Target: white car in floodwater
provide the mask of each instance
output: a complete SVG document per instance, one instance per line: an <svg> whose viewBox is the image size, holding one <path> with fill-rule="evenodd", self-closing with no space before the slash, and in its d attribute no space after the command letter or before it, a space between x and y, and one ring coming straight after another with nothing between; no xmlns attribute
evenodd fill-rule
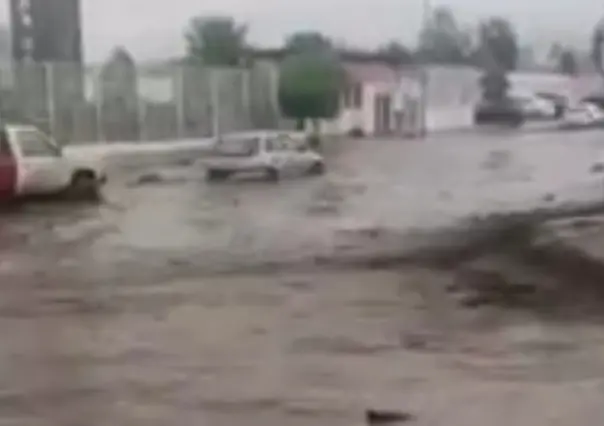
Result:
<svg viewBox="0 0 604 426"><path fill-rule="evenodd" d="M513 101L522 112L525 119L533 120L546 119L554 119L556 115L556 107L553 101L538 96L533 93L516 92L511 94L511 98Z"/></svg>
<svg viewBox="0 0 604 426"><path fill-rule="evenodd" d="M224 180L235 174L244 173L260 173L269 179L275 181L284 176L291 175L319 175L324 173L325 169L324 161L322 156L309 148L304 134L273 131L258 131L252 132L225 134L217 139L208 156L201 161L207 171L207 180L212 181Z"/></svg>
<svg viewBox="0 0 604 426"><path fill-rule="evenodd" d="M577 105L569 107L566 110L561 124L561 128L570 129L593 128L596 127L604 127L604 111L594 103L586 102L582 102Z"/></svg>
<svg viewBox="0 0 604 426"><path fill-rule="evenodd" d="M55 143L53 139L37 128L29 125L5 125L0 128L0 203L27 196L51 195L64 193L82 198L98 199L100 193L100 189L106 180L106 176L101 162L96 160L66 152Z"/></svg>

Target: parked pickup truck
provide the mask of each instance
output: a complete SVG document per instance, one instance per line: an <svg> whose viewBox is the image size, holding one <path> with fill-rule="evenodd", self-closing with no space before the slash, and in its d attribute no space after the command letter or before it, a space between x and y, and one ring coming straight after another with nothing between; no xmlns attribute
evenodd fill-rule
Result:
<svg viewBox="0 0 604 426"><path fill-rule="evenodd" d="M100 195L100 189L107 178L98 159L94 161L84 158L79 158L74 154L66 152L48 136L34 126L24 125L5 125L0 128L0 203L10 201L20 197L59 194L63 194L84 199L98 199Z"/></svg>

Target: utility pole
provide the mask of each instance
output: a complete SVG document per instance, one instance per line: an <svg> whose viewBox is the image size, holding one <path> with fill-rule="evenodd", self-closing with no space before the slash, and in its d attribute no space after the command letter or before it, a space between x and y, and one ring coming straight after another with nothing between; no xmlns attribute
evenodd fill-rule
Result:
<svg viewBox="0 0 604 426"><path fill-rule="evenodd" d="M427 119L428 89L429 82L428 79L428 64L426 58L422 58L420 72L420 127L419 135L421 138L425 138L427 134ZM431 17L431 5L430 0L422 0L422 30L428 27Z"/></svg>

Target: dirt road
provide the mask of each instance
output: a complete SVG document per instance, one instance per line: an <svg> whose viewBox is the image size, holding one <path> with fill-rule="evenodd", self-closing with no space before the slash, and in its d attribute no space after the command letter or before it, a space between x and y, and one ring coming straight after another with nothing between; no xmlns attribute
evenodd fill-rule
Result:
<svg viewBox="0 0 604 426"><path fill-rule="evenodd" d="M448 290L458 275L454 271L408 265L391 269L321 268L316 259L382 250L409 250L438 238L437 226L450 226L467 215L531 208L538 205L599 199L602 177L589 171L600 154L599 133L567 135L463 136L456 140L352 142L329 157L330 171L324 178L286 181L273 185L262 182L236 182L207 187L198 168L190 165L123 173L113 179L103 206L32 205L2 218L0 245L0 326L5 337L0 348L1 364L0 425L331 425L361 425L366 407L412 411L418 425L494 425L514 423L534 426L562 424L593 425L604 415L599 396L604 368L601 356L604 333L598 324L588 320L556 321L527 309L489 307L467 309ZM141 185L140 174L157 173L162 178Z"/></svg>

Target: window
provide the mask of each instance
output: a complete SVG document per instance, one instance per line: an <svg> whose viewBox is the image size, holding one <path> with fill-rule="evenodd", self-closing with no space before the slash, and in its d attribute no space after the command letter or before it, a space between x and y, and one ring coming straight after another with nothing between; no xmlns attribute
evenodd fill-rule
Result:
<svg viewBox="0 0 604 426"><path fill-rule="evenodd" d="M56 157L58 153L56 148L51 144L48 138L39 131L31 130L22 130L17 133L17 141L21 149L21 151L24 157Z"/></svg>
<svg viewBox="0 0 604 426"><path fill-rule="evenodd" d="M215 148L220 155L227 156L251 156L257 153L259 145L259 138L240 138L226 137L226 138L219 140Z"/></svg>
<svg viewBox="0 0 604 426"><path fill-rule="evenodd" d="M361 83L355 83L347 88L345 92L344 101L344 106L347 108L353 108L357 109L362 107L363 101L363 88Z"/></svg>
<svg viewBox="0 0 604 426"><path fill-rule="evenodd" d="M362 85L360 83L353 85L352 92L352 99L353 107L357 108L361 108L362 106Z"/></svg>

